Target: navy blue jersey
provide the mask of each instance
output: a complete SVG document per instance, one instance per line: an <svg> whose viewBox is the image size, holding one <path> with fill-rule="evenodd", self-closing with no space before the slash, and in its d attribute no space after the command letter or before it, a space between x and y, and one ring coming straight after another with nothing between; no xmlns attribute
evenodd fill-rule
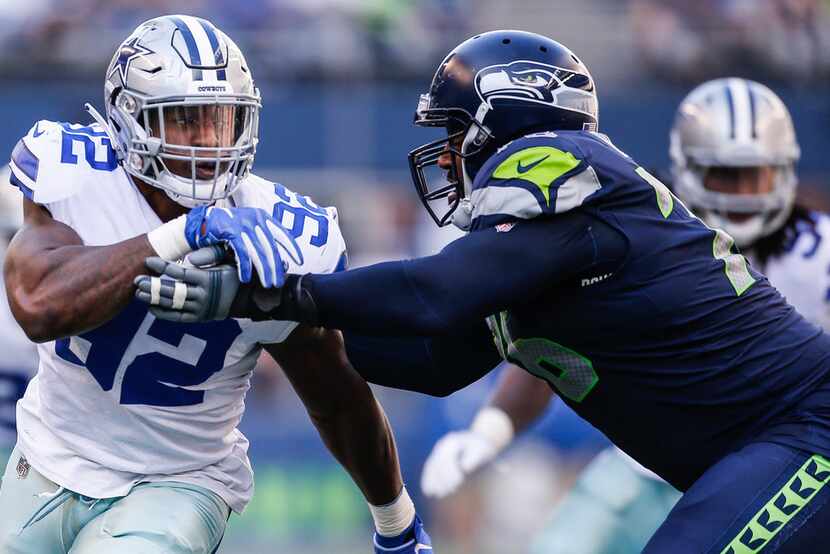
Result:
<svg viewBox="0 0 830 554"><path fill-rule="evenodd" d="M752 269L724 232L710 229L693 215L658 181L600 135L580 130L527 136L507 145L482 167L471 189L472 232L434 257L380 265L338 275L313 277L313 293L324 324L370 334L449 335L485 315L501 356L549 382L569 405L635 458L680 489L685 489L716 461L752 440L768 440L830 456L830 415L821 411L827 399L814 396L830 369L830 338L795 312L761 274ZM444 368L445 373L460 371L466 341L457 341L458 354Z"/></svg>
<svg viewBox="0 0 830 554"><path fill-rule="evenodd" d="M549 381L576 411L606 433L611 440L681 489L689 485L704 467L711 465L736 443L758 435L812 391L830 369L830 338L798 315L763 276L749 266L724 232L711 230L692 214L658 181L596 134L564 131L555 136L520 139L489 161L476 185L484 188L522 186L534 191L523 178L497 179L498 169L530 148L550 148L573 155L579 165L550 185L550 197L580 175L593 172L581 188L594 191L584 197L579 208L619 230L629 242L629 251L620 268L611 274L583 275L490 319L504 354L536 375ZM541 209L547 213L556 213L558 196ZM487 214L490 223L510 218L512 214ZM655 455L661 448L674 454L670 457Z"/></svg>

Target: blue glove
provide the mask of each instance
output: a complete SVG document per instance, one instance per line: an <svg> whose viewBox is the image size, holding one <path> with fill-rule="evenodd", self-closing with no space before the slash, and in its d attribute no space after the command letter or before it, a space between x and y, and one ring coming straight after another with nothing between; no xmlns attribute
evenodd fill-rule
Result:
<svg viewBox="0 0 830 554"><path fill-rule="evenodd" d="M401 534L395 537L385 537L375 533L374 540L374 550L375 554L422 554L433 553L430 537L425 530L421 519L416 515L411 525Z"/></svg>
<svg viewBox="0 0 830 554"><path fill-rule="evenodd" d="M234 208L224 208L200 206L191 210L186 217L185 235L191 248L196 249L222 243L228 244L236 256L239 278L242 283L251 282L252 270L256 269L263 287L280 287L284 284L286 267L283 262L283 255L287 256L298 265L303 265L303 255L293 236L265 211L261 209L248 207Z"/></svg>

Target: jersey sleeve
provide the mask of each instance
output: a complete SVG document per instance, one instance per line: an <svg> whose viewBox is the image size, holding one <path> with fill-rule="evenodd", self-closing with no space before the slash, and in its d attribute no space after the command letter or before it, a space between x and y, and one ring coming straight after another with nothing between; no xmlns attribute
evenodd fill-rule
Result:
<svg viewBox="0 0 830 554"><path fill-rule="evenodd" d="M473 184L470 198L472 207L472 230L480 229L507 222L563 213L580 206L601 189L600 181L590 159L574 139L550 132L526 136L511 142L489 159L477 174Z"/></svg>
<svg viewBox="0 0 830 554"><path fill-rule="evenodd" d="M347 268L348 262L345 240L341 232L336 208L319 206L310 198L292 191L281 184L270 182L252 175L241 189L237 204L265 209L293 235L303 254L299 264L290 259L283 260L287 265L287 273L301 274L312 273L326 274L341 271ZM294 322L276 321L265 321L252 324L257 328L258 341L263 344L283 342L298 324Z"/></svg>
<svg viewBox="0 0 830 554"><path fill-rule="evenodd" d="M436 255L403 261L387 262L330 275L312 275L305 280L317 310L321 326L373 336L424 337L452 335L503 310L526 305L556 285L569 282L590 271L612 272L621 265L628 252L628 240L613 227L590 215L577 210L559 217L470 233L451 243Z"/></svg>
<svg viewBox="0 0 830 554"><path fill-rule="evenodd" d="M10 183L20 189L27 198L38 204L45 205L73 196L95 181L89 178L91 170L112 172L117 166L116 156L106 132L96 126L73 125L40 119L17 143L13 149L9 165L11 170Z"/></svg>

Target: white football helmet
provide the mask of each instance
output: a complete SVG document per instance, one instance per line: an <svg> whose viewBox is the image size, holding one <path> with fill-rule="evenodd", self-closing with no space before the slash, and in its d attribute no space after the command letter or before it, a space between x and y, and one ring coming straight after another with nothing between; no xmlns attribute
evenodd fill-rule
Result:
<svg viewBox="0 0 830 554"><path fill-rule="evenodd" d="M260 95L254 84L249 67L236 44L207 20L185 15L167 15L144 22L120 45L108 67L105 88L106 121L88 105L90 112L110 133L118 157L128 174L163 190L175 201L187 207L210 203L230 195L248 173L253 162L258 138Z"/></svg>
<svg viewBox="0 0 830 554"><path fill-rule="evenodd" d="M710 226L726 230L740 247L746 247L779 229L790 215L795 198L797 182L795 164L801 155L791 117L785 105L768 87L753 81L735 78L724 78L707 82L694 89L683 101L677 111L670 137L670 152L675 191L681 199ZM707 189L704 184L707 171L715 167L756 167L771 166L775 172L773 189L767 194L731 194ZM752 215L739 221L729 218L730 213Z"/></svg>

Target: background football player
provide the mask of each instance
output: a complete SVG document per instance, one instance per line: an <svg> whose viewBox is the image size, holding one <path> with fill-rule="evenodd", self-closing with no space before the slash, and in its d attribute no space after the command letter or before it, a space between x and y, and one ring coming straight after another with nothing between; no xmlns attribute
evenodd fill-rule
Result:
<svg viewBox="0 0 830 554"><path fill-rule="evenodd" d="M800 313L826 329L830 328L830 314L825 298L830 282L823 278L830 263L830 247L820 240L829 230L827 216L795 205L796 185L795 164L800 154L791 118L782 101L763 84L742 79L718 79L700 85L685 98L678 108L670 139L674 189L683 202L711 226L727 230L755 266L761 269ZM587 467L566 499L557 508L552 521L534 545L534 552L612 553L640 552L681 494L615 447L607 449ZM436 445L426 463L422 477L423 492L441 498L456 490L470 473L493 460L523 430L543 415L554 395L547 383L514 366L507 370L493 396L467 430L447 434Z"/></svg>
<svg viewBox="0 0 830 554"><path fill-rule="evenodd" d="M24 192L25 226L10 245L5 265L6 287L14 315L29 337L39 342L40 367L18 408L19 442L7 465L0 497L0 550L18 552L213 552L218 548L230 511L242 512L254 491L246 438L237 430L251 373L263 347L282 365L329 448L349 471L369 501L379 534L375 544L409 552L428 542L401 481L394 441L384 414L365 382L347 365L339 333L283 322L255 323L244 319L188 326L155 320L133 297L133 283L149 254L176 261L198 246L225 245L234 251L241 281L248 281L255 271L264 286L279 286L284 270L329 272L344 268L346 256L335 209L318 207L308 198L249 174L257 143L260 98L243 55L226 35L206 20L182 15L160 17L141 24L118 48L107 71L105 90L106 120L90 108L98 123L88 126L40 120L13 150L11 182ZM177 285L177 306L190 303Z"/></svg>
<svg viewBox="0 0 830 554"><path fill-rule="evenodd" d="M448 136L414 150L409 157L416 186L426 208L440 225L450 221L470 231L435 256L381 264L330 275L290 275L281 289L240 286L231 272L216 280L169 271L195 296L235 291L235 299L206 311L204 305L172 308L172 294L152 297L160 278L141 277L138 296L162 317L212 319L235 313L260 318L290 319L347 330L347 347L354 366L372 381L442 395L472 382L502 357L554 386L565 402L638 460L685 493L647 546L645 552L725 552L767 548L800 553L827 538L830 425L825 408L830 390L830 337L799 315L735 249L733 239L724 231L707 227L659 181L596 132L598 114L593 80L584 65L567 49L546 37L514 31L495 31L466 40L445 58L417 109L417 124L446 128ZM446 171L448 181L432 181L427 174L432 167Z"/></svg>

